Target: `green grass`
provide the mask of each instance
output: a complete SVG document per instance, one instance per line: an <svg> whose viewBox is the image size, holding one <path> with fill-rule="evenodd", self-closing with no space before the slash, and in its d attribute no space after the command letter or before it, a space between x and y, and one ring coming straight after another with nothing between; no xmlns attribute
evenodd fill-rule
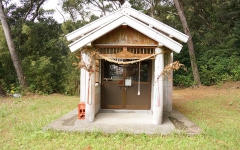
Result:
<svg viewBox="0 0 240 150"><path fill-rule="evenodd" d="M231 95L220 95L209 98L199 99L189 101L185 101L176 105L179 110L197 124L204 130L204 133L194 136L189 136L185 134L178 134L174 133L166 136L160 135L148 135L144 134L136 135L126 133L106 134L99 132L86 133L74 132L42 131L42 128L46 125L68 112L76 108L80 97L75 97L59 95L23 97L18 99L10 98L0 99L0 149L6 150L17 149L47 150L52 149L70 150L75 149L111 149L124 149L132 149L136 150L141 149L145 150L148 149L166 149L170 150L183 149L199 149L203 150L208 149L231 149L236 150L240 148L240 98L239 94ZM236 93L240 93L240 90L236 90Z"/></svg>

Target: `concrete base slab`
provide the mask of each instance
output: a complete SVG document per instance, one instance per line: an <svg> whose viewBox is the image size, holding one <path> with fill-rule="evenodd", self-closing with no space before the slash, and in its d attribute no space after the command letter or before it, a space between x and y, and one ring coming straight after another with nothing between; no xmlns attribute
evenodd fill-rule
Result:
<svg viewBox="0 0 240 150"><path fill-rule="evenodd" d="M168 118L169 118L174 125L175 126L175 130L179 132L184 132L188 134L189 135L193 135L200 134L202 131L198 126L189 119L186 117L181 113L178 110L174 109L173 109L171 113Z"/></svg>
<svg viewBox="0 0 240 150"><path fill-rule="evenodd" d="M114 114L107 111L101 111L96 117L94 122L90 123L85 120L81 120L77 119L77 109L76 109L56 120L44 127L44 130L53 129L51 130L70 131L77 131L86 132L99 131L105 133L128 132L126 133L141 134L143 133L148 134L161 134L165 135L169 134L173 132L180 132L182 131L192 135L200 133L201 131L197 125L193 123L183 115L179 111L175 110L169 115L165 115L163 121L163 125L152 125L152 114L147 111L145 114L142 110L140 113L128 111L114 111Z"/></svg>

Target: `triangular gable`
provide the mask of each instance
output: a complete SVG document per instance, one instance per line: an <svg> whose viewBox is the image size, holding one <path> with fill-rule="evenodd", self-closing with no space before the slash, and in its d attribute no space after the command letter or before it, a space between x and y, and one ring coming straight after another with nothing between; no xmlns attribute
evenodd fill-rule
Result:
<svg viewBox="0 0 240 150"><path fill-rule="evenodd" d="M146 15L129 7L130 4L126 1L124 5L123 5L121 9L107 16L101 18L89 24L66 35L67 40L77 40L68 46L72 52L77 50L90 43L96 39L111 31L121 25L125 24L129 26L151 38L159 43L159 45L163 45L175 52L179 53L183 46L169 37L173 37L183 42L187 42L188 36L174 29L169 26ZM165 35L157 30L163 31L167 35Z"/></svg>
<svg viewBox="0 0 240 150"><path fill-rule="evenodd" d="M182 47L182 45L170 38L163 34L159 32L158 32L150 27L133 18L125 15L123 15L117 18L118 19L113 20L107 24L96 29L79 39L70 44L69 47L72 52L77 50L82 47L98 38L111 31L119 26L123 24L126 24L131 27L152 39L162 44L170 49L175 52L179 53Z"/></svg>
<svg viewBox="0 0 240 150"><path fill-rule="evenodd" d="M116 47L114 48L121 47L144 47L155 47L159 46L159 43L156 41L150 38L138 31L126 25L122 25L107 33L97 39L92 42L91 43L93 47L103 47L101 48L108 47Z"/></svg>

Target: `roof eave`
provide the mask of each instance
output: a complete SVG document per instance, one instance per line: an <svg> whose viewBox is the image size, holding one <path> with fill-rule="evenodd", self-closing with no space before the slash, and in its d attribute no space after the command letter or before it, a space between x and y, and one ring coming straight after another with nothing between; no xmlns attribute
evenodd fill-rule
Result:
<svg viewBox="0 0 240 150"><path fill-rule="evenodd" d="M72 41L81 37L85 34L92 31L93 30L106 23L118 17L119 15L120 10L118 10L108 15L98 19L92 22L91 23L84 26L66 35L66 39L69 41Z"/></svg>
<svg viewBox="0 0 240 150"><path fill-rule="evenodd" d="M148 26L139 21L134 18L130 17L126 15L123 15L110 21L103 26L101 26L89 33L80 39L76 40L76 41L69 45L69 47L72 52L77 50L79 49L88 43L89 43L100 37L105 34L111 31L119 26L124 23L149 37L156 41L160 43L161 43L165 44L163 45L175 52L178 53L181 51L182 47L182 45L172 39Z"/></svg>
<svg viewBox="0 0 240 150"><path fill-rule="evenodd" d="M170 35L170 36L175 38L185 43L188 41L189 36L163 23L140 12L132 8L128 8L128 10L131 16L137 19L142 21L143 22L152 26Z"/></svg>

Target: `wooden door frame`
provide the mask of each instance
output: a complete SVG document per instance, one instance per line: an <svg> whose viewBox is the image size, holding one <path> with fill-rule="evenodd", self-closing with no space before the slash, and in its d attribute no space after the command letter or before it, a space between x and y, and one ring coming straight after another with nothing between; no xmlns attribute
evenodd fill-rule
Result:
<svg viewBox="0 0 240 150"><path fill-rule="evenodd" d="M150 58L149 60L147 60L149 64L148 73L148 80L147 82L143 82L140 84L149 84L148 89L149 90L148 105L143 107L138 108L141 109L151 109L151 93L152 77L152 62ZM111 108L111 105L105 106L104 106L105 108L103 109L133 109L135 108L127 107L127 90L124 88L129 88L124 86L122 87L118 87L121 88L122 98L122 103L121 107L116 105L116 106L113 107L115 108ZM101 88L102 88L104 81L105 83L104 79L105 65L107 65L103 62L106 61L102 59L101 62ZM126 74L126 69L124 66L123 71L123 78L125 79L127 75ZM101 93L101 101L102 101L104 96L102 92ZM101 102L101 107L103 107L102 104ZM112 83L112 84L116 84L114 83L116 82ZM136 82L133 83L136 84Z"/></svg>

